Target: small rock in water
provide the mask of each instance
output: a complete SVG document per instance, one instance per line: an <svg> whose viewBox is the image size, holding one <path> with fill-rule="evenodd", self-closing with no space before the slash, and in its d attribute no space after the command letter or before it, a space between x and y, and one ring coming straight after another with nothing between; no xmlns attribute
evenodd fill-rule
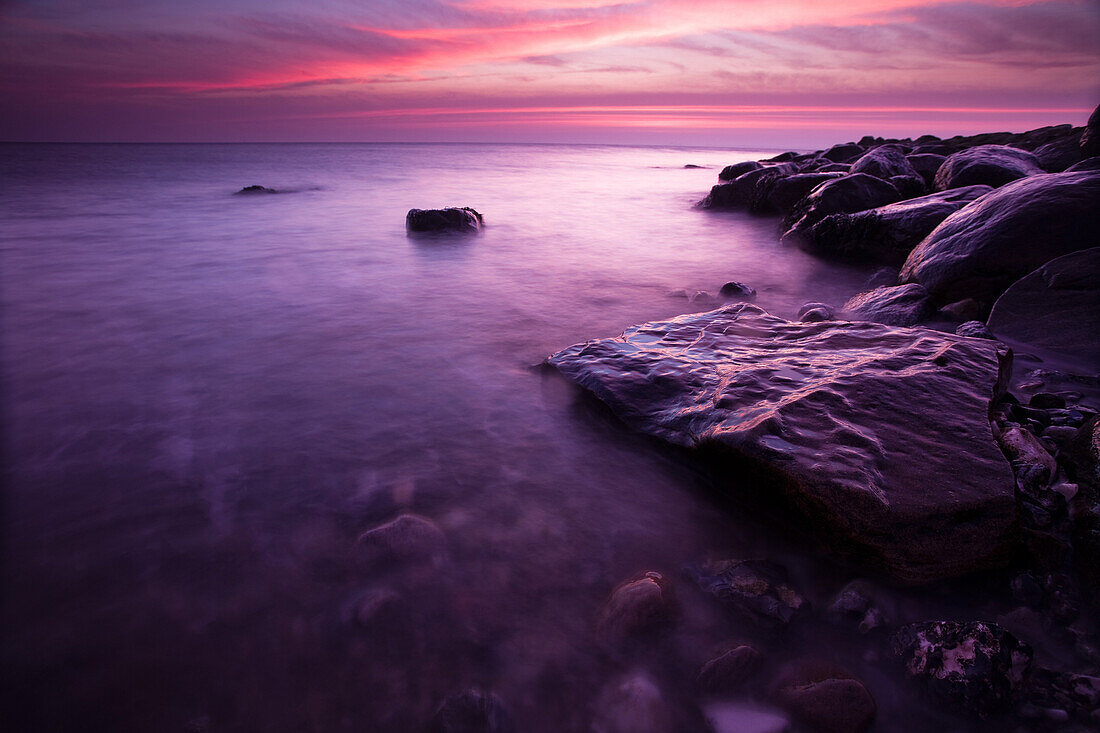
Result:
<svg viewBox="0 0 1100 733"><path fill-rule="evenodd" d="M749 645L739 645L722 653L705 663L701 668L697 677L697 686L703 693L724 693L735 692L747 682L759 669L762 659L761 653Z"/></svg>
<svg viewBox="0 0 1100 733"><path fill-rule="evenodd" d="M965 322L956 327L955 331L956 335L972 338L977 338L991 340L995 340L995 338L984 323L980 321L975 320Z"/></svg>
<svg viewBox="0 0 1100 733"><path fill-rule="evenodd" d="M807 323L816 323L835 319L835 311L831 306L821 303L806 303L799 309L798 314L800 321Z"/></svg>
<svg viewBox="0 0 1100 733"><path fill-rule="evenodd" d="M612 681L600 694L591 729L593 733L671 733L674 729L674 713L657 685L647 674L637 672Z"/></svg>
<svg viewBox="0 0 1100 733"><path fill-rule="evenodd" d="M479 233L483 226L483 218L480 213L470 207L451 207L451 208L428 210L413 209L409 210L406 216L406 228L408 233L442 232L473 233Z"/></svg>
<svg viewBox="0 0 1100 733"><path fill-rule="evenodd" d="M730 559L717 561L709 560L687 567L686 572L703 590L718 599L723 605L766 629L786 626L796 617L806 604L804 598L788 584L785 570L781 567L765 561Z"/></svg>
<svg viewBox="0 0 1100 733"><path fill-rule="evenodd" d="M962 711L985 717L1001 712L1006 708L1030 665L1032 654L1030 647L996 624L973 622L962 623L945 621L914 624L902 627L893 638L893 652L902 662L909 677L921 681L931 696Z"/></svg>
<svg viewBox="0 0 1100 733"><path fill-rule="evenodd" d="M729 299L738 299L740 300L753 298L757 295L755 289L743 283L732 281L724 284L720 290L720 295Z"/></svg>
<svg viewBox="0 0 1100 733"><path fill-rule="evenodd" d="M494 694L471 689L447 697L437 711L433 719L432 733L515 733L515 727L500 698Z"/></svg>
<svg viewBox="0 0 1100 733"><path fill-rule="evenodd" d="M682 167L685 169L702 169L706 167L707 166L703 166L694 164L686 164Z"/></svg>
<svg viewBox="0 0 1100 733"><path fill-rule="evenodd" d="M829 614L837 621L855 623L861 633L867 633L887 623L887 618L883 611L875 605L873 585L865 580L853 580L842 589L834 598L828 609Z"/></svg>
<svg viewBox="0 0 1100 733"><path fill-rule="evenodd" d="M776 701L797 718L805 723L813 730L822 733L860 733L868 728L875 717L877 709L874 699L860 680L844 670L829 664L810 662L803 662L791 666L782 672L772 685Z"/></svg>
<svg viewBox="0 0 1100 733"><path fill-rule="evenodd" d="M715 307L718 303L717 297L706 291L696 291L690 298L691 303L697 305L704 307Z"/></svg>
<svg viewBox="0 0 1100 733"><path fill-rule="evenodd" d="M421 516L410 514L403 514L391 521L360 534L357 544L379 555L398 560L440 560L446 553L446 540L443 534L433 522Z"/></svg>
<svg viewBox="0 0 1100 733"><path fill-rule="evenodd" d="M237 191L235 195L273 194L278 193L277 190L258 185L249 185Z"/></svg>
<svg viewBox="0 0 1100 733"><path fill-rule="evenodd" d="M869 321L898 326L912 326L930 317L935 310L926 290L918 284L912 283L904 285L880 287L868 292L857 294L846 302L842 309L855 320Z"/></svg>
<svg viewBox="0 0 1100 733"><path fill-rule="evenodd" d="M615 588L601 612L598 628L606 640L617 642L670 625L675 618L677 608L670 581L657 572L649 571L636 578L621 584Z"/></svg>

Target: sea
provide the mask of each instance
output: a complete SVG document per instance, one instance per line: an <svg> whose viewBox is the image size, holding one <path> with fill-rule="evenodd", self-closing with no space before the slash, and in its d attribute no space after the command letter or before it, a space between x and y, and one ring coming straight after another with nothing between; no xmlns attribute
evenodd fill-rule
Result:
<svg viewBox="0 0 1100 733"><path fill-rule="evenodd" d="M823 605L852 576L782 520L718 495L707 469L626 429L540 364L548 355L577 342L616 335L633 324L711 309L722 283L739 280L757 290L756 304L786 318L810 301L839 305L862 288L872 269L816 259L778 241L778 219L695 209L725 165L773 154L756 150L507 144L6 144L0 147L0 349L3 453L2 554L3 714L16 731L424 731L447 696L472 688L496 695L519 731L584 731L611 706L623 675L644 674L691 730L706 730L693 676L716 647L753 634L682 578L683 565L713 552L780 562L811 601ZM859 640L812 621L787 639L757 639L774 665L809 653L859 673L877 699L882 730L964 729L929 707ZM595 630L601 607L616 584L651 569L673 580L682 616L671 636L649 649L609 650ZM356 538L406 512L433 521L447 540L445 558L427 570L369 558ZM409 238L403 226L408 209L470 205L486 222L479 235ZM979 602L926 593L905 600L915 616ZM754 693L737 702L747 721L784 718ZM273 195L234 195L249 184L277 189Z"/></svg>

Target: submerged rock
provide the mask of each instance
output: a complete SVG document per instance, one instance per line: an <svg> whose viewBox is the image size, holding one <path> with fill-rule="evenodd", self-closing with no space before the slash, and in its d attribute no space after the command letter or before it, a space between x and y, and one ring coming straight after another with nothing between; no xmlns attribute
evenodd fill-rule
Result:
<svg viewBox="0 0 1100 733"><path fill-rule="evenodd" d="M847 301L842 309L852 320L869 321L898 326L911 326L922 322L936 312L925 289L918 284L912 283L905 285L880 287L868 292L858 294Z"/></svg>
<svg viewBox="0 0 1100 733"><path fill-rule="evenodd" d="M857 258L901 265L912 250L946 218L976 199L993 190L987 186L971 186L911 199L851 214L836 214L827 216L813 226L807 236L799 240L799 247L815 253Z"/></svg>
<svg viewBox="0 0 1100 733"><path fill-rule="evenodd" d="M918 329L895 328L871 323L791 323L744 303L706 313L632 327L619 337L577 344L550 357L548 362L608 405L629 426L672 443L706 453L734 478L748 469L762 473L754 494L783 500L839 549L853 549L863 561L886 569L901 581L922 582L998 565L1006 559L1015 534L1015 503L1012 471L992 437L988 416L991 400L1002 392L1012 358L1000 344Z"/></svg>
<svg viewBox="0 0 1100 733"><path fill-rule="evenodd" d="M637 671L610 682L602 691L596 703L596 713L592 722L591 733L672 733L675 729L675 712L656 683L648 675Z"/></svg>
<svg viewBox="0 0 1100 733"><path fill-rule="evenodd" d="M483 224L483 218L481 214L469 207L458 207L432 210L409 209L406 218L406 228L408 233L446 232L469 233L477 233L481 231Z"/></svg>
<svg viewBox="0 0 1100 733"><path fill-rule="evenodd" d="M1041 350L1054 352L1088 363L1092 370L1100 370L1100 247L1072 253L1052 260L1014 283L997 300L988 320L989 328L999 336Z"/></svg>
<svg viewBox="0 0 1100 733"><path fill-rule="evenodd" d="M731 281L724 284L720 289L719 293L723 298L745 300L755 298L757 293L754 288L743 283Z"/></svg>
<svg viewBox="0 0 1100 733"><path fill-rule="evenodd" d="M987 717L1005 710L1030 665L1032 654L1030 647L996 624L975 622L964 623L943 621L915 624L904 627L893 637L893 650L903 664L909 677L920 681L934 699L980 717Z"/></svg>
<svg viewBox="0 0 1100 733"><path fill-rule="evenodd" d="M251 185L243 188L236 192L235 195L246 195L269 194L275 194L280 192L275 189L265 187L261 185Z"/></svg>
<svg viewBox="0 0 1100 733"><path fill-rule="evenodd" d="M443 534L433 522L421 516L410 514L402 514L391 521L366 531L358 539L357 545L370 554L402 561L407 560L441 560L446 553L446 540Z"/></svg>
<svg viewBox="0 0 1100 733"><path fill-rule="evenodd" d="M750 645L738 645L719 654L705 663L701 668L697 676L697 686L701 692L717 694L736 692L756 674L762 663L762 654Z"/></svg>
<svg viewBox="0 0 1100 733"><path fill-rule="evenodd" d="M1003 145L981 145L955 153L947 158L938 170L934 182L935 189L941 191L948 189L974 185L1002 186L1015 180L1045 172L1034 155L1026 151Z"/></svg>
<svg viewBox="0 0 1100 733"><path fill-rule="evenodd" d="M990 304L1012 283L1055 257L1095 246L1100 232L1100 174L1086 172L1037 175L1011 183L976 200L948 217L911 252L900 272L902 282L920 282L939 304L971 297Z"/></svg>
<svg viewBox="0 0 1100 733"><path fill-rule="evenodd" d="M668 626L675 618L676 606L671 583L658 572L650 571L615 588L601 612L599 623L600 633L605 639L614 643Z"/></svg>
<svg viewBox="0 0 1100 733"><path fill-rule="evenodd" d="M774 698L795 717L808 725L811 730L821 733L860 733L868 728L874 719L877 711L876 703L862 682L846 671L831 664L805 661L788 666L772 684Z"/></svg>
<svg viewBox="0 0 1100 733"><path fill-rule="evenodd" d="M516 728L501 700L494 694L472 689L452 695L445 699L437 711L432 722L432 733L514 733Z"/></svg>
<svg viewBox="0 0 1100 733"><path fill-rule="evenodd" d="M804 598L788 584L785 569L768 561L730 559L726 560L707 560L687 567L685 571L702 589L738 615L764 628L775 628L786 626L796 617L806 604Z"/></svg>

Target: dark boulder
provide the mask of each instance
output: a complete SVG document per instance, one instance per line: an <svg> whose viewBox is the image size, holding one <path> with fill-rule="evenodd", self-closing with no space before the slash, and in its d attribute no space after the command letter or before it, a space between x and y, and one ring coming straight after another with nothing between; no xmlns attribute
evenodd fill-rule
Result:
<svg viewBox="0 0 1100 733"><path fill-rule="evenodd" d="M275 194L280 192L275 189L265 187L261 185L251 185L243 188L236 192L235 195L246 195L269 194Z"/></svg>
<svg viewBox="0 0 1100 733"><path fill-rule="evenodd" d="M724 284L721 288L719 292L722 298L744 300L751 299L756 297L756 292L754 288L743 283L731 281Z"/></svg>
<svg viewBox="0 0 1100 733"><path fill-rule="evenodd" d="M941 315L958 323L981 319L983 316L983 310L982 306L977 300L967 298L944 306L940 310Z"/></svg>
<svg viewBox="0 0 1100 733"><path fill-rule="evenodd" d="M717 694L736 692L755 675L762 662L762 654L749 645L738 645L719 654L705 663L698 672L696 686L703 693Z"/></svg>
<svg viewBox="0 0 1100 733"><path fill-rule="evenodd" d="M908 199L922 196L928 192L928 187L923 178L918 175L901 175L891 177L887 180L896 188L903 199Z"/></svg>
<svg viewBox="0 0 1100 733"><path fill-rule="evenodd" d="M970 297L988 303L993 301L1013 282L1055 257L1094 246L1100 237L1100 173L1062 173L1037 175L1011 183L976 200L948 217L911 252L901 271L901 282L921 282L939 304Z"/></svg>
<svg viewBox="0 0 1100 733"><path fill-rule="evenodd" d="M819 166L815 172L823 173L828 172L848 173L850 170L850 164L834 163Z"/></svg>
<svg viewBox="0 0 1100 733"><path fill-rule="evenodd" d="M410 209L406 217L406 229L408 233L448 232L467 233L475 234L481 231L483 224L483 218L481 214L469 207L460 207L431 210Z"/></svg>
<svg viewBox="0 0 1100 733"><path fill-rule="evenodd" d="M982 717L989 717L1007 709L1031 662L1031 649L997 624L974 622L964 623L943 621L915 624L903 627L893 638L893 650L904 666L908 677L920 682L936 702L945 703L959 710Z"/></svg>
<svg viewBox="0 0 1100 733"><path fill-rule="evenodd" d="M797 323L785 321L749 304L734 304L711 312L632 327L619 337L580 343L551 356L547 362L601 400L631 428L696 451L716 464L717 477L735 479L729 487L763 500L781 501L837 548L906 582L922 582L995 566L1005 561L1015 538L1015 502L1012 471L993 439L988 418L990 402L1003 391L1012 358L1000 344L930 331L848 322ZM761 478L746 483L746 470Z"/></svg>
<svg viewBox="0 0 1100 733"><path fill-rule="evenodd" d="M1067 168L1065 172L1091 172L1100 171L1100 156L1095 156L1093 157L1087 158Z"/></svg>
<svg viewBox="0 0 1100 733"><path fill-rule="evenodd" d="M811 302L802 305L797 314L798 318L803 322L812 323L835 319L835 312L833 308L827 304L815 302Z"/></svg>
<svg viewBox="0 0 1100 733"><path fill-rule="evenodd" d="M791 163L784 163L779 165L763 167L746 172L732 181L714 186L708 196L697 204L698 208L711 209L749 208L754 200L756 188L762 182L769 183L776 178L797 173L798 167Z"/></svg>
<svg viewBox="0 0 1100 733"><path fill-rule="evenodd" d="M987 185L997 188L1018 179L1039 174L1044 172L1035 156L1026 151L1002 145L982 145L958 152L948 157L940 167L934 179L934 186L937 191L973 185Z"/></svg>
<svg viewBox="0 0 1100 733"><path fill-rule="evenodd" d="M752 210L759 212L769 211L787 213L802 199L821 183L841 177L844 173L828 172L816 172L784 176L780 175L757 185Z"/></svg>
<svg viewBox="0 0 1100 733"><path fill-rule="evenodd" d="M786 626L801 613L806 603L802 596L791 587L784 568L762 560L729 559L725 560L708 560L686 567L685 572L705 592L717 599L721 604L739 617L765 629L774 629Z"/></svg>
<svg viewBox="0 0 1100 733"><path fill-rule="evenodd" d="M853 213L894 203L900 199L900 194L891 183L867 174L856 173L820 184L796 205L786 218L787 230L783 236L784 240L794 242L807 235L812 226L830 214Z"/></svg>
<svg viewBox="0 0 1100 733"><path fill-rule="evenodd" d="M1000 337L1033 349L1055 352L1088 365L1090 374L1100 371L1100 246L1055 258L1014 283L997 300L988 320L989 329Z"/></svg>
<svg viewBox="0 0 1100 733"><path fill-rule="evenodd" d="M907 159L905 153L902 148L896 145L883 145L867 152L852 164L851 174L863 173L887 180L895 176L919 176Z"/></svg>
<svg viewBox="0 0 1100 733"><path fill-rule="evenodd" d="M847 301L841 310L852 320L869 321L898 326L912 326L927 320L936 310L923 287L917 284L880 287L868 292L858 294Z"/></svg>
<svg viewBox="0 0 1100 733"><path fill-rule="evenodd" d="M623 583L615 588L601 611L598 626L602 638L612 643L620 643L631 638L662 629L670 625L676 617L677 607L670 582L658 572L649 571Z"/></svg>
<svg viewBox="0 0 1100 733"><path fill-rule="evenodd" d="M964 322L958 325L955 330L956 335L971 338L976 338L994 340L994 336L983 322L976 320Z"/></svg>
<svg viewBox="0 0 1100 733"><path fill-rule="evenodd" d="M1041 167L1048 172L1063 172L1069 167L1081 161L1083 156L1079 142L1080 134L1072 134L1036 148L1033 152Z"/></svg>
<svg viewBox="0 0 1100 733"><path fill-rule="evenodd" d="M1086 126L1081 136L1079 143L1083 156L1087 157L1100 156L1100 105L1092 113L1088 119Z"/></svg>
<svg viewBox="0 0 1100 733"><path fill-rule="evenodd" d="M864 154L864 149L859 145L852 143L834 145L822 154L822 157L834 163L849 163L855 160Z"/></svg>
<svg viewBox="0 0 1100 733"><path fill-rule="evenodd" d="M941 166L946 159L945 155L926 153L924 154L914 154L907 156L907 160L917 173L925 182L926 186L933 187L935 176Z"/></svg>
<svg viewBox="0 0 1100 733"><path fill-rule="evenodd" d="M718 178L723 181L731 181L747 172L765 167L760 162L754 161L745 161L727 166L720 172Z"/></svg>
<svg viewBox="0 0 1100 733"><path fill-rule="evenodd" d="M794 161L800 157L799 153L792 151L788 151L765 160L764 162L775 163L782 163Z"/></svg>
<svg viewBox="0 0 1100 733"><path fill-rule="evenodd" d="M901 265L912 250L948 216L991 190L988 186L972 186L937 193L851 214L833 214L822 219L797 243L804 249L814 253L854 258Z"/></svg>
<svg viewBox="0 0 1100 733"><path fill-rule="evenodd" d="M810 730L820 733L862 733L872 724L877 711L876 703L863 683L845 670L829 663L810 661L803 661L786 666L771 684L772 697L796 718L805 723Z"/></svg>

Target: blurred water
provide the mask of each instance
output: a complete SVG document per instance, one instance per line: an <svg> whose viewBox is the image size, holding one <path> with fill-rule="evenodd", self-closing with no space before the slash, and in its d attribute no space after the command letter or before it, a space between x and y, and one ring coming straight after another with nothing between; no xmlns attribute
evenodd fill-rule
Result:
<svg viewBox="0 0 1100 733"><path fill-rule="evenodd" d="M693 211L723 165L760 156L751 152L615 147L428 145L12 145L0 147L4 470L4 662L9 714L37 730L417 730L446 693L472 685L499 690L525 731L584 729L598 687L623 665L600 651L591 631L599 605L616 583L641 569L659 569L676 577L681 564L712 548L796 560L806 553L782 533L711 502L704 476L579 406L566 386L532 368L546 355L577 341L616 334L628 325L693 309L676 291L711 290L734 278L757 288L760 305L788 318L807 300L839 303L857 290L867 272L819 262L776 242L774 220ZM426 515L442 527L451 550L447 566L428 577L355 559L357 534L403 511ZM402 226L406 209L468 204L485 214L485 233L465 239L408 239ZM724 623L700 605L673 651L651 662L673 687L683 684ZM400 595L407 609L389 626L360 629L346 619L357 597L382 588ZM295 191L271 196L232 196L250 183Z"/></svg>

